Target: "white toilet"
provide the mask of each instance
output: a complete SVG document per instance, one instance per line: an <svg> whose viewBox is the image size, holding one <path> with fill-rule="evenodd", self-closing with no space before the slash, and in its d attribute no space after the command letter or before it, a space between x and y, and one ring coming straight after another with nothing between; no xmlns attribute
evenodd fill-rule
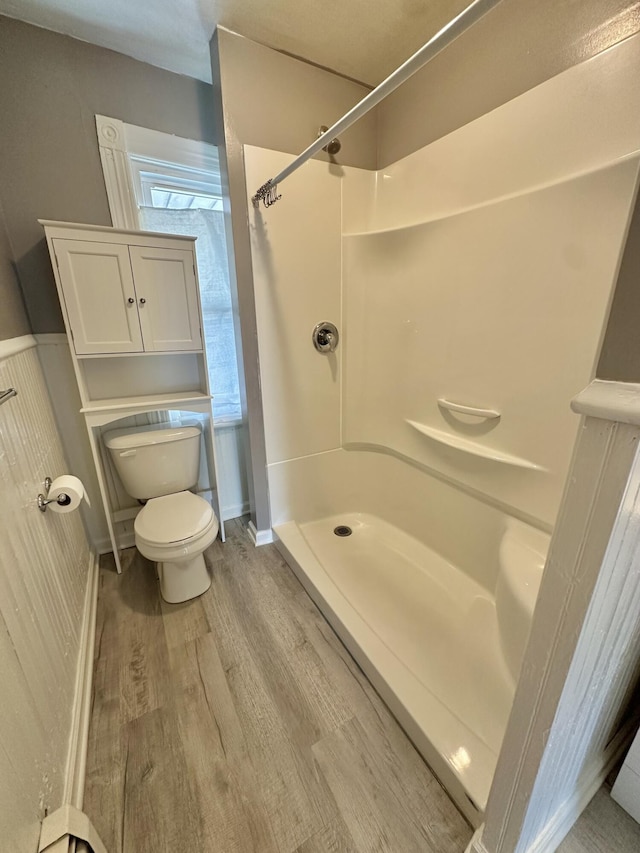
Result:
<svg viewBox="0 0 640 853"><path fill-rule="evenodd" d="M136 547L147 558L157 562L162 598L169 603L183 602L203 594L211 584L203 556L204 550L211 545L217 536L219 525L213 509L207 501L187 490L196 485L198 479L201 435L199 427L153 428L149 426L109 431L102 437L128 495L147 502L136 518L134 526Z"/></svg>

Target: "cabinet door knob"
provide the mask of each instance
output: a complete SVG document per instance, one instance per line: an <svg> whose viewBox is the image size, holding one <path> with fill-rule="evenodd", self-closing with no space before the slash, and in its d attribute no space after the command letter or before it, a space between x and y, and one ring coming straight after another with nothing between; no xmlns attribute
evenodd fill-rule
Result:
<svg viewBox="0 0 640 853"><path fill-rule="evenodd" d="M133 304L135 301L135 299L131 297L129 297L127 301L128 301L129 304Z"/></svg>
<svg viewBox="0 0 640 853"><path fill-rule="evenodd" d="M146 303L146 299L144 298L140 298L140 304L144 304Z"/></svg>

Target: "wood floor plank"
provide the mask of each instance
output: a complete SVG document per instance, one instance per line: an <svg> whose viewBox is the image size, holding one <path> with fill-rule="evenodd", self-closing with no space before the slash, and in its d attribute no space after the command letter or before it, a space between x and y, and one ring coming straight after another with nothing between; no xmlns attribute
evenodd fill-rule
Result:
<svg viewBox="0 0 640 853"><path fill-rule="evenodd" d="M105 560L100 573L99 600L96 631L96 660L94 670L93 698L87 763L86 810L96 816L96 827L110 850L121 850L123 842L121 835L124 806L124 784L122 770L125 760L128 738L126 727L128 722L164 705L171 696L167 647L152 566L132 549L124 553L123 565L127 571L117 576L112 559Z"/></svg>
<svg viewBox="0 0 640 853"><path fill-rule="evenodd" d="M242 728L228 687L224 670L212 635L208 634L172 650L172 665L178 690L175 702L184 752L195 786L202 822L202 835L205 848L223 853L276 853L278 848L261 792L261 781L253 766Z"/></svg>
<svg viewBox="0 0 640 853"><path fill-rule="evenodd" d="M466 823L455 821L435 821L431 810L416 810L408 795L412 784L408 786L394 775L389 761L375 746L358 720L354 718L314 746L313 751L319 766L333 793L344 821L358 850L385 853L446 853L464 849L471 835Z"/></svg>
<svg viewBox="0 0 640 853"><path fill-rule="evenodd" d="M123 717L128 721L135 719L166 704L172 694L168 678L169 669L166 638L157 581L153 564L141 558L127 572L123 572L119 587L120 615L118 622L120 657L120 695Z"/></svg>
<svg viewBox="0 0 640 853"><path fill-rule="evenodd" d="M167 644L170 649L196 639L210 632L210 628L205 610L203 605L202 598L178 604L169 604L162 599L160 603L162 618Z"/></svg>
<svg viewBox="0 0 640 853"><path fill-rule="evenodd" d="M201 833L201 816L193 793L191 768L187 765L181 746L176 717L170 709L159 708L129 722L126 727L126 748L123 771L124 806L122 816L122 850L140 853L155 853L166 850L204 850Z"/></svg>
<svg viewBox="0 0 640 853"><path fill-rule="evenodd" d="M326 826L305 842L297 849L296 853L358 853L358 849L355 844L341 816L338 816Z"/></svg>
<svg viewBox="0 0 640 853"><path fill-rule="evenodd" d="M122 817L124 810L124 785L122 773L126 751L125 733L119 710L119 701L111 699L104 703L97 701L94 706L89 735L84 804L84 811L91 816L97 831L109 851L122 851Z"/></svg>

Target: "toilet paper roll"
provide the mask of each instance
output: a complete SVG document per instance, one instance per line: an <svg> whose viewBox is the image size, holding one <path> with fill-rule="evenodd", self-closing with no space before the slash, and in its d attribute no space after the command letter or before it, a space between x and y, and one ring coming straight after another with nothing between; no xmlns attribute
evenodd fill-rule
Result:
<svg viewBox="0 0 640 853"><path fill-rule="evenodd" d="M90 507L90 502L85 490L83 483L80 479L72 475L63 475L54 479L46 499L53 501L48 505L48 509L55 513L66 513L71 512L77 509L84 498Z"/></svg>

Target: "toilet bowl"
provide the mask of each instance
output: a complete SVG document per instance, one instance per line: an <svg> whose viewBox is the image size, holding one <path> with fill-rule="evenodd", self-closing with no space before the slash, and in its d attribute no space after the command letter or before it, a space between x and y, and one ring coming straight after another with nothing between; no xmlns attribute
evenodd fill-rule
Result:
<svg viewBox="0 0 640 853"><path fill-rule="evenodd" d="M209 589L211 581L202 553L215 541L219 527L218 521L209 503L202 498L187 491L151 499L136 517L134 527L136 548L148 559L157 562L160 588L163 599L169 603L179 603L201 595Z"/></svg>
<svg viewBox="0 0 640 853"><path fill-rule="evenodd" d="M218 534L219 524L211 505L203 498L188 490L197 483L199 466L200 432L198 427L167 428L163 425L159 427L141 427L109 431L103 438L125 489L133 497L146 501L134 522L135 544L140 553L157 564L161 595L168 603L180 603L196 597L207 591L212 583L202 554L213 542Z"/></svg>

